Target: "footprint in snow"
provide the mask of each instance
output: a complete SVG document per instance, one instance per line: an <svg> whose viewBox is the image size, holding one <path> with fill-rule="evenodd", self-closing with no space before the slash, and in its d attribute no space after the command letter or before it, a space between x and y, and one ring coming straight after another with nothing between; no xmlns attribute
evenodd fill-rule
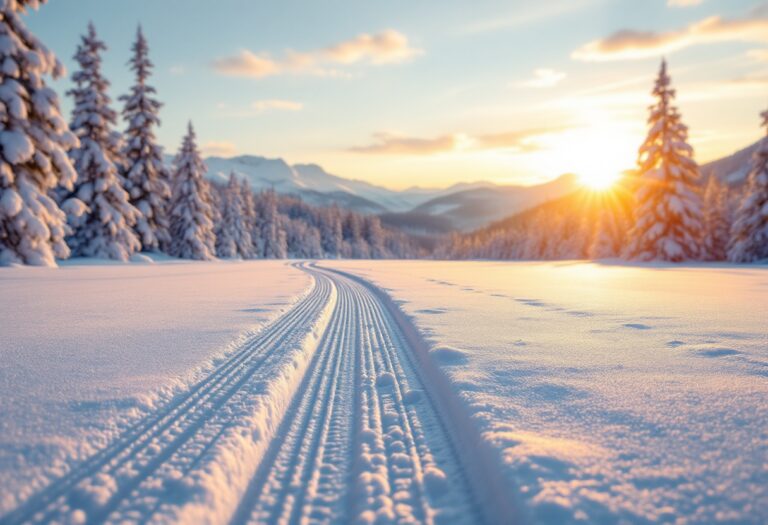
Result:
<svg viewBox="0 0 768 525"><path fill-rule="evenodd" d="M624 327L629 328L640 330L650 330L652 327L648 325L640 323L627 323L623 325Z"/></svg>
<svg viewBox="0 0 768 525"><path fill-rule="evenodd" d="M700 350L696 353L702 357L712 358L729 356L736 355L742 353L734 349L726 348L717 348L713 349Z"/></svg>
<svg viewBox="0 0 768 525"><path fill-rule="evenodd" d="M681 346L685 344L685 342L683 341L677 340L673 340L666 343L666 346L672 348L676 348Z"/></svg>

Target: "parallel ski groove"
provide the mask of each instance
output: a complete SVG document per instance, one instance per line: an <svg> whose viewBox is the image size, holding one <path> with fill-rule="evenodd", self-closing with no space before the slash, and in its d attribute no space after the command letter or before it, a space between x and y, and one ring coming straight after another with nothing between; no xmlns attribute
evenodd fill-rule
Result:
<svg viewBox="0 0 768 525"><path fill-rule="evenodd" d="M1 520L7 524L67 521L84 487L112 480L116 486L104 501L88 509L87 523L164 522L175 519L191 493L174 491L234 450L248 450L248 460L238 472L239 488L224 492L225 500L204 500L203 512L214 505L222 516L232 516L231 524L260 523L480 523L487 519L479 505L478 488L484 483L467 475L452 433L456 431L449 413L432 395L411 343L409 326L400 320L377 290L358 278L340 272L300 266L313 277L313 288L292 308L261 331L193 387L124 432L108 448L90 458ZM272 406L266 437L247 442L262 448L241 449L232 439L252 438L253 414L265 406L264 393L280 401ZM311 346L300 347L309 327L321 317L328 321L319 340L311 338ZM280 395L273 396L274 379L290 362Z"/></svg>
<svg viewBox="0 0 768 525"><path fill-rule="evenodd" d="M178 437L166 448L161 450L137 476L126 484L124 480L118 480L119 489L99 513L89 516L89 523L105 521L109 510L117 506L135 484L135 480L142 480L152 472L151 466L161 464L156 460L172 452L189 434L186 429L194 427L195 423L211 413L211 409L205 410L198 407L216 403L218 396L226 396L243 376L256 369L271 354L281 348L281 343L290 337L296 326L301 326L314 318L327 300L332 286L327 278L316 276L312 290L285 314L263 329L260 333L198 383L184 396L176 399L158 411L149 415L127 430L108 448L85 461L68 474L53 483L17 510L3 518L3 523L43 523L65 518L70 498L77 496L78 486L82 483L105 474L113 474L121 467L144 452L164 433L174 430ZM188 426L175 429L180 423Z"/></svg>

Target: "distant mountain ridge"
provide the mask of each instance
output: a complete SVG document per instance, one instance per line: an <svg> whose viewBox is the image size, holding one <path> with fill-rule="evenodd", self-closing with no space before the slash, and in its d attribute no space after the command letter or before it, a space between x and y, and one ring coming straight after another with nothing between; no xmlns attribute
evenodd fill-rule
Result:
<svg viewBox="0 0 768 525"><path fill-rule="evenodd" d="M575 175L566 174L544 184L529 186L498 185L485 181L459 183L447 188L422 188L417 186L398 191L382 187L360 180L348 179L329 173L317 164L290 164L280 158L267 158L250 154L229 158L212 156L205 159L208 169L207 178L223 183L232 171L245 178L254 190L273 189L280 193L297 195L310 204L321 206L333 205L363 213L379 215L384 224L415 234L424 235L446 234L455 231L471 231L534 208L546 202L558 199L579 190L580 185ZM752 156L759 142L720 159L701 165L702 179L714 176L735 189L742 185L749 170Z"/></svg>
<svg viewBox="0 0 768 525"><path fill-rule="evenodd" d="M254 190L273 189L280 193L295 194L311 204L321 206L336 205L363 213L380 215L384 223L415 233L444 233L455 230L468 230L575 190L576 182L574 176L564 176L551 182L534 186L502 186L486 181L456 184L447 188L429 188L413 187L399 191L381 187L364 181L344 178L329 173L317 164L288 164L285 160L249 155L243 155L234 158L208 157L205 161L208 168L207 178L223 183L232 171L245 178Z"/></svg>

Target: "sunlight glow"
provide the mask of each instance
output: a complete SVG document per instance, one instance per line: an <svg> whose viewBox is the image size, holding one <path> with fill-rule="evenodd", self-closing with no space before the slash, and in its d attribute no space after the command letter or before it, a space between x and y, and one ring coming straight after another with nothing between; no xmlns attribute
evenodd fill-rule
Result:
<svg viewBox="0 0 768 525"><path fill-rule="evenodd" d="M615 172L610 168L604 170L600 169L591 171L587 173L583 173L579 174L579 179L582 184L594 190L605 190L611 187L619 179L619 174Z"/></svg>

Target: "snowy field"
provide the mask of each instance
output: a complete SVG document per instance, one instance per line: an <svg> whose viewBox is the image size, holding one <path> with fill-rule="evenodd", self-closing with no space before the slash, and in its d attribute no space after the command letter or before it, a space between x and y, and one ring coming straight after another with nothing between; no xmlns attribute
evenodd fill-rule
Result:
<svg viewBox="0 0 768 525"><path fill-rule="evenodd" d="M0 515L55 476L60 475L70 463L94 453L130 423L205 374L214 360L228 352L255 330L290 306L310 286L310 278L284 261L196 263L168 262L147 265L95 264L75 260L58 269L36 268L0 268L0 487Z"/></svg>
<svg viewBox="0 0 768 525"><path fill-rule="evenodd" d="M631 266L570 263L387 261L321 261L316 267L277 261L92 265L77 260L60 269L12 268L0 270L0 329L3 334L0 365L0 515L10 523L151 521L156 523L401 522L458 523L764 523L768 518L768 268L724 266Z"/></svg>
<svg viewBox="0 0 768 525"><path fill-rule="evenodd" d="M510 490L518 495L520 509L529 520L540 523L595 522L765 523L768 519L768 273L767 267L703 266L632 267L581 263L459 262L323 262L321 266L338 267L363 276L387 290L425 335L434 360L439 363L489 442L502 457Z"/></svg>

